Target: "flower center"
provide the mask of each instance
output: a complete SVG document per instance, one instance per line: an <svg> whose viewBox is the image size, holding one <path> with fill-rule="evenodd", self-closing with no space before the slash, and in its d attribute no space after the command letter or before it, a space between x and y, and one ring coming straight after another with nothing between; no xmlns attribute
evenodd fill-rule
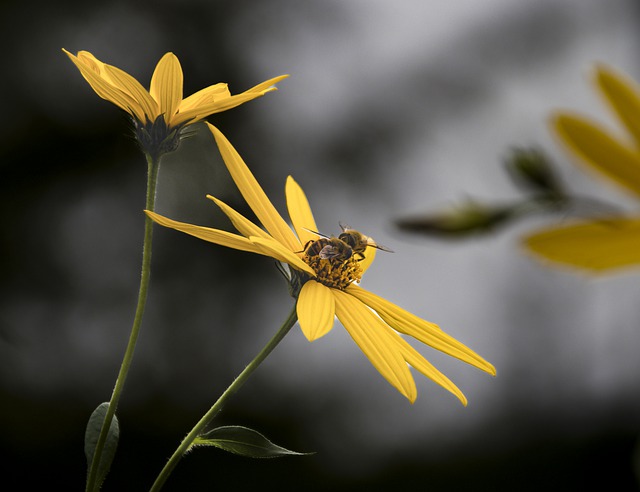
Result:
<svg viewBox="0 0 640 492"><path fill-rule="evenodd" d="M324 259L317 255L313 255L305 254L302 259L316 272L317 276L316 280L326 286L343 290L350 284L354 282L359 283L363 273L359 261L352 256L349 259L337 258Z"/></svg>

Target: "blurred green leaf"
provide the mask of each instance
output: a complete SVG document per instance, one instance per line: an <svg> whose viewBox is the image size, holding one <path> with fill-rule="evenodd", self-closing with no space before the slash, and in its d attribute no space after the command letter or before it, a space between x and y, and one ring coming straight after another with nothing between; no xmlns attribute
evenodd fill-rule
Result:
<svg viewBox="0 0 640 492"><path fill-rule="evenodd" d="M116 452L119 438L119 424L116 416L114 415L110 426L97 470L96 479L96 490L99 489L110 468ZM100 404L93 412L88 421L85 434L85 453L89 469L92 462L96 446L107 411L110 404L106 402Z"/></svg>
<svg viewBox="0 0 640 492"><path fill-rule="evenodd" d="M415 217L396 220L396 225L401 229L412 232L417 232L429 235L452 238L459 238L473 234L489 232L511 220L518 212L518 205L497 205L491 206L472 201L469 201L451 209Z"/></svg>
<svg viewBox="0 0 640 492"><path fill-rule="evenodd" d="M200 446L213 446L226 451L246 457L257 458L271 458L294 455L298 456L312 454L314 453L301 453L289 450L274 444L261 434L254 430L241 426L224 426L215 429L195 439L191 447Z"/></svg>
<svg viewBox="0 0 640 492"><path fill-rule="evenodd" d="M512 150L505 162L506 167L512 180L525 191L549 196L559 198L564 196L565 192L555 171L551 161L541 150L530 148L517 148Z"/></svg>

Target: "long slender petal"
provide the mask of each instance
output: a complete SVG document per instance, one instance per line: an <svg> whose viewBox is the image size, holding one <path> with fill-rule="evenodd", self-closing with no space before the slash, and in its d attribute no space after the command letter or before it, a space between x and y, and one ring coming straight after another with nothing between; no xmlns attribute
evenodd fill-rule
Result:
<svg viewBox="0 0 640 492"><path fill-rule="evenodd" d="M258 93L264 94L271 91L276 90L275 84L289 77L286 73L285 75L281 75L267 80L253 87L245 92Z"/></svg>
<svg viewBox="0 0 640 492"><path fill-rule="evenodd" d="M309 280L303 286L301 290L297 301L296 308L299 322L302 332L310 342L322 337L332 329L334 323L335 311L335 299L330 288L323 285L313 280Z"/></svg>
<svg viewBox="0 0 640 492"><path fill-rule="evenodd" d="M144 121L144 115L140 113L137 103L127 94L105 79L100 73L99 64L93 63L92 59L87 60L86 57L75 56L66 50L63 50L79 70L85 79L98 96L116 105L133 116ZM137 108L139 113L134 112Z"/></svg>
<svg viewBox="0 0 640 492"><path fill-rule="evenodd" d="M400 347L403 357L407 363L424 375L453 394L466 406L468 401L461 390L447 377L429 362L406 341L402 337L396 333L392 332L395 337L397 337L397 342Z"/></svg>
<svg viewBox="0 0 640 492"><path fill-rule="evenodd" d="M235 249L264 255L268 255L264 250L256 246L248 239L244 237L224 231L190 224L176 221L147 210L145 212L152 220L160 225L177 230L212 243Z"/></svg>
<svg viewBox="0 0 640 492"><path fill-rule="evenodd" d="M164 55L158 63L151 79L150 94L158 103L161 113L165 115L165 121L170 125L174 125L172 120L174 115L182 100L183 92L183 73L178 59L173 53L169 52Z"/></svg>
<svg viewBox="0 0 640 492"><path fill-rule="evenodd" d="M293 226L302 244L305 245L310 241L318 239L318 236L310 231L317 231L317 227L305 193L295 180L291 176L287 176L285 190L288 212Z"/></svg>
<svg viewBox="0 0 640 492"><path fill-rule="evenodd" d="M186 98L180 106L178 114L175 115L173 123L177 125L188 121L195 122L213 114L225 111L262 96L269 92L277 90L273 85L289 76L283 75L268 80L242 93L231 96L226 84L217 84L204 89Z"/></svg>
<svg viewBox="0 0 640 492"><path fill-rule="evenodd" d="M255 224L227 205L223 202L208 194L207 197L216 203L229 218L236 229L245 237L256 236L272 239L268 234Z"/></svg>
<svg viewBox="0 0 640 492"><path fill-rule="evenodd" d="M231 109L251 100L261 97L266 93L257 93L248 92L216 100L207 102L203 102L199 105L181 111L173 117L172 124L177 126L187 121L196 122L210 115L225 111Z"/></svg>
<svg viewBox="0 0 640 492"><path fill-rule="evenodd" d="M640 218L633 219L611 219L586 222L567 226L544 229L526 237L525 244L529 250L549 260L584 269L594 272L603 272L617 268L633 266L640 266Z"/></svg>
<svg viewBox="0 0 640 492"><path fill-rule="evenodd" d="M636 83L630 79L622 75L603 65L598 65L596 69L596 81L600 89L612 108L623 123L635 141L636 148L640 148L640 89Z"/></svg>
<svg viewBox="0 0 640 492"><path fill-rule="evenodd" d="M105 78L106 82L112 83L108 76L103 72L105 72L104 68L106 64L97 58L91 53L84 50L82 50L77 53L77 60L81 63L87 66L100 75ZM63 47L62 51L72 58L73 55L65 49Z"/></svg>
<svg viewBox="0 0 640 492"><path fill-rule="evenodd" d="M106 69L107 66L111 66L106 64L97 58L91 53L83 50L78 52L77 57L78 61L88 67L96 73L108 83L117 88L122 90L122 88L118 86L116 82L112 80L109 74ZM63 49L63 51L69 55L69 52Z"/></svg>
<svg viewBox="0 0 640 492"><path fill-rule="evenodd" d="M618 184L630 190L637 195L640 195L640 153L624 145L612 137L605 131L594 124L579 116L562 113L555 116L552 120L553 127L562 140L574 154L580 157L582 161L611 179Z"/></svg>
<svg viewBox="0 0 640 492"><path fill-rule="evenodd" d="M402 355L399 345L390 332L390 328L386 325L361 302L356 298L347 293L336 289L332 289L335 299L337 316L345 328L366 356L383 377L413 404L417 396L417 390L408 366Z"/></svg>
<svg viewBox="0 0 640 492"><path fill-rule="evenodd" d="M146 123L147 120L154 121L159 114L159 106L146 89L133 77L119 68L105 64L105 71L116 85L122 90L130 95L137 103L144 115L139 121Z"/></svg>
<svg viewBox="0 0 640 492"><path fill-rule="evenodd" d="M377 312L380 317L394 329L401 333L411 336L424 343L453 357L457 358L493 375L496 373L494 366L463 344L444 332L436 325L414 315L383 298L361 288L352 283L346 291Z"/></svg>
<svg viewBox="0 0 640 492"><path fill-rule="evenodd" d="M244 198L268 232L276 239L287 247L293 252L301 251L302 245L291 229L274 207L240 156L223 134L211 124L206 123L213 134L225 163L233 179Z"/></svg>
<svg viewBox="0 0 640 492"><path fill-rule="evenodd" d="M205 103L214 102L230 97L231 95L228 89L228 84L224 83L218 83L205 88L183 99L179 107L179 112L184 112L196 108Z"/></svg>
<svg viewBox="0 0 640 492"><path fill-rule="evenodd" d="M282 262L287 263L293 267L310 275L316 278L316 273L309 265L304 262L294 253L289 250L279 242L272 238L266 238L253 236L249 238L256 247L264 254L272 257Z"/></svg>

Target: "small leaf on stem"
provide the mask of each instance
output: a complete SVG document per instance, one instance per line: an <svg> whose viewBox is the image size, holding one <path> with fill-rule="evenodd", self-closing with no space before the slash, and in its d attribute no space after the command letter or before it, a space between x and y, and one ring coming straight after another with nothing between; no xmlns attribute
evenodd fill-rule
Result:
<svg viewBox="0 0 640 492"><path fill-rule="evenodd" d="M115 455L119 438L119 424L116 416L114 414L106 439L97 469L96 480L96 490L99 489L110 468L112 462ZM87 459L88 467L90 467L93 459L94 453L101 430L109 405L109 403L105 402L100 404L93 412L87 424L85 435L85 454Z"/></svg>
<svg viewBox="0 0 640 492"><path fill-rule="evenodd" d="M212 430L201 436L195 439L191 447L200 446L213 446L226 451L246 457L257 458L271 458L294 455L298 456L312 454L314 453L302 453L289 450L274 444L258 432L249 428L241 426L223 426Z"/></svg>

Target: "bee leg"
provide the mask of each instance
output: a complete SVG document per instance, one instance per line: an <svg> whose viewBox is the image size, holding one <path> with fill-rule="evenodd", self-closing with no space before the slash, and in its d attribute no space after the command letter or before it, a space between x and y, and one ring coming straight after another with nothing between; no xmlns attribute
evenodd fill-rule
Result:
<svg viewBox="0 0 640 492"><path fill-rule="evenodd" d="M310 240L306 242L303 248L303 250L295 252L296 253L301 253L305 252L311 243L315 241L312 240Z"/></svg>

